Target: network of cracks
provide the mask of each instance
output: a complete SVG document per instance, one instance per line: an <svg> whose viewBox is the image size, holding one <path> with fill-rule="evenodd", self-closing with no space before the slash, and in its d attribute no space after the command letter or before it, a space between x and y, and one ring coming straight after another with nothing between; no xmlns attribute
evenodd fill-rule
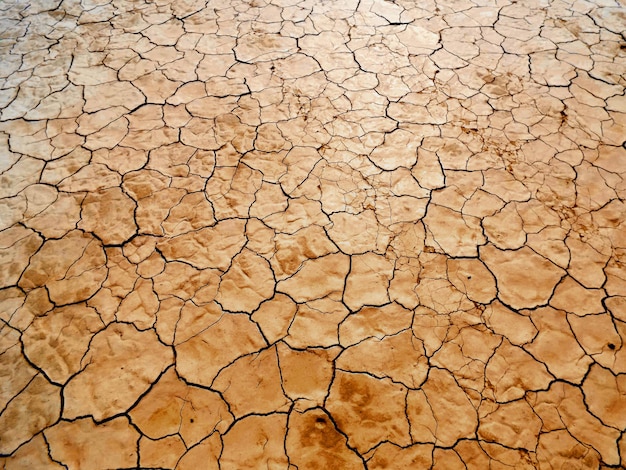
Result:
<svg viewBox="0 0 626 470"><path fill-rule="evenodd" d="M626 7L621 0L6 0L0 3L0 463L6 469L478 469L590 469L626 467Z"/></svg>

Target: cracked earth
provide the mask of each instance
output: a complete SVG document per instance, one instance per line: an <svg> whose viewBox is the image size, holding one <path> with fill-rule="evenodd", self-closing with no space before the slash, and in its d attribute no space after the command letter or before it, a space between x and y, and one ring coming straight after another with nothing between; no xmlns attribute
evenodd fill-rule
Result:
<svg viewBox="0 0 626 470"><path fill-rule="evenodd" d="M0 460L5 469L487 469L594 469L626 467L626 7L622 0L395 0L135 0L7 0L0 3Z"/></svg>

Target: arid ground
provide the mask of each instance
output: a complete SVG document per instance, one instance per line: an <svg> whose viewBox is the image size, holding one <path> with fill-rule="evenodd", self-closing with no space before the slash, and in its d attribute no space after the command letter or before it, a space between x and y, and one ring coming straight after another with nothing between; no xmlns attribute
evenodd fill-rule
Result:
<svg viewBox="0 0 626 470"><path fill-rule="evenodd" d="M626 4L621 0L4 0L0 2L0 467L7 469L351 470L356 469L605 469L626 467Z"/></svg>

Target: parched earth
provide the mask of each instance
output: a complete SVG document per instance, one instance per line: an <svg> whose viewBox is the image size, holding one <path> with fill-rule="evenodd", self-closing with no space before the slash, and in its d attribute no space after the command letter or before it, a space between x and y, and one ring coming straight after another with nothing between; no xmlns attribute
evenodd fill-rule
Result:
<svg viewBox="0 0 626 470"><path fill-rule="evenodd" d="M622 0L208 0L4 0L0 4L0 462L4 469L175 469L577 469L626 467L626 5Z"/></svg>

